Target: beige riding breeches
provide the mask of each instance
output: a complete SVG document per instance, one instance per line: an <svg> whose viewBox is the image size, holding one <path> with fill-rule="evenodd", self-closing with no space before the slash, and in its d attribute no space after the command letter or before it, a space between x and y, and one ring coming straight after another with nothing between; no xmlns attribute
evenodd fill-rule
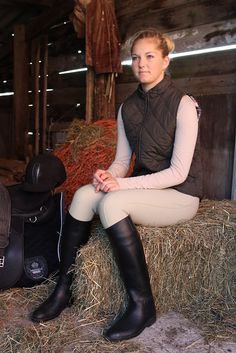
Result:
<svg viewBox="0 0 236 353"><path fill-rule="evenodd" d="M105 229L111 226L129 215L135 224L147 226L159 226L159 227L171 225L186 221L194 217L199 207L199 198L182 193L171 188L159 190L155 189L139 189L114 191L109 193L99 192L95 192L93 185L89 184L78 189L74 195L72 202L69 209L69 213L76 219L83 221L91 221L95 214L99 215L102 224Z"/></svg>

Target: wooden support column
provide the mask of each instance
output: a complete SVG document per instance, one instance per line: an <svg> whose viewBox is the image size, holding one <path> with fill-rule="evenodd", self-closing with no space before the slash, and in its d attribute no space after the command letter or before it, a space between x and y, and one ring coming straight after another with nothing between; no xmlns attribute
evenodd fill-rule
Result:
<svg viewBox="0 0 236 353"><path fill-rule="evenodd" d="M39 90L40 86L39 82L40 68L40 43L39 39L35 39L32 43L32 52L31 56L32 64L32 79L33 96L34 126L34 154L37 155L39 154L40 134L40 123L39 119L40 109L40 99Z"/></svg>
<svg viewBox="0 0 236 353"><path fill-rule="evenodd" d="M105 119L115 119L116 114L115 111L115 84L114 73L109 73L105 74L97 74L95 80L95 92L94 115L94 120Z"/></svg>
<svg viewBox="0 0 236 353"><path fill-rule="evenodd" d="M14 141L13 153L16 158L24 160L26 156L27 152L27 137L29 122L28 92L29 69L28 58L28 46L25 37L25 25L16 25L14 29L14 130L13 135L15 136Z"/></svg>
<svg viewBox="0 0 236 353"><path fill-rule="evenodd" d="M232 200L236 200L236 133L235 135L235 139L234 154L233 171L232 181L232 185L231 198Z"/></svg>
<svg viewBox="0 0 236 353"><path fill-rule="evenodd" d="M88 70L86 76L86 115L85 119L87 123L89 123L93 121L94 113L94 70L92 67L88 67Z"/></svg>
<svg viewBox="0 0 236 353"><path fill-rule="evenodd" d="M46 149L47 145L47 86L48 78L47 80L48 70L48 37L44 35L43 42L43 60L42 81L42 138L41 142L42 146L42 149L43 153Z"/></svg>

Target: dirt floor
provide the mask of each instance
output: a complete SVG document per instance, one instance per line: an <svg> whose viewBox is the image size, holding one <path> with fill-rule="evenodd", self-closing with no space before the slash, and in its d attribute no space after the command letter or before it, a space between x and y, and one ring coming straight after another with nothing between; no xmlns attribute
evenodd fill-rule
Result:
<svg viewBox="0 0 236 353"><path fill-rule="evenodd" d="M91 318L87 319L85 312L84 318L79 316L73 307L65 309L59 318L43 324L33 324L28 317L30 311L35 307L35 303L39 302L38 291L31 297L31 291L17 290L10 290L2 294L0 291L0 352L3 353L236 353L236 330L230 330L221 335L220 331L212 337L206 336L204 331L190 320L186 318L181 314L174 312L170 312L158 316L156 323L150 327L145 329L138 337L125 342L113 344L104 340L101 336L102 328L106 326L111 318L91 320Z"/></svg>

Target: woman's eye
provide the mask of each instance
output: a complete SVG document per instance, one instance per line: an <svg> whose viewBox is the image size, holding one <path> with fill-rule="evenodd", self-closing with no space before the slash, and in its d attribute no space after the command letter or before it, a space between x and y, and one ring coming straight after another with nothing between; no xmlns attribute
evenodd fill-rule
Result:
<svg viewBox="0 0 236 353"><path fill-rule="evenodd" d="M137 56L132 56L132 61L136 61L137 60Z"/></svg>
<svg viewBox="0 0 236 353"><path fill-rule="evenodd" d="M154 55L149 54L148 56L147 54L147 59L153 59L154 57Z"/></svg>

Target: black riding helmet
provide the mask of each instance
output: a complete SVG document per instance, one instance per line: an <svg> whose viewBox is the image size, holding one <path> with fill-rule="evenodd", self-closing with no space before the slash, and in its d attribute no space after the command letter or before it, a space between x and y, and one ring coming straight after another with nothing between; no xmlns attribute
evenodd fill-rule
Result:
<svg viewBox="0 0 236 353"><path fill-rule="evenodd" d="M61 185L66 179L66 171L64 165L60 159L54 155L50 153L43 153L36 156L27 164L26 168L25 179L22 185L22 189L29 192L47 192L53 190L57 187Z"/></svg>

